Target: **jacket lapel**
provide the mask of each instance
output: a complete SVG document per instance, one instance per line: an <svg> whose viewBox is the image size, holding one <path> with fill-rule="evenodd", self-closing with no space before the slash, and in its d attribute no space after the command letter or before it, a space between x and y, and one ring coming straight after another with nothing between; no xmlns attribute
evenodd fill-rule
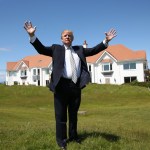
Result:
<svg viewBox="0 0 150 150"><path fill-rule="evenodd" d="M85 63L86 63L86 61L85 57L83 53L83 49L82 46L73 46L74 51L75 51L81 60Z"/></svg>

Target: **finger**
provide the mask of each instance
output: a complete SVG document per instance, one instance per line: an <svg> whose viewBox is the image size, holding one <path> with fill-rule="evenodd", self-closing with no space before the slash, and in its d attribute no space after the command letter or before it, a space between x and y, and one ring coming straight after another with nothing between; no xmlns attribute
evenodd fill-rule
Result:
<svg viewBox="0 0 150 150"><path fill-rule="evenodd" d="M28 22L27 23L27 20L24 24L26 27Z"/></svg>
<svg viewBox="0 0 150 150"><path fill-rule="evenodd" d="M30 20L28 23L32 28L32 24Z"/></svg>
<svg viewBox="0 0 150 150"><path fill-rule="evenodd" d="M116 30L114 29L112 29L111 32L112 34L116 34Z"/></svg>
<svg viewBox="0 0 150 150"><path fill-rule="evenodd" d="M31 26L32 26L32 25L31 21L26 21L25 24L26 27Z"/></svg>
<svg viewBox="0 0 150 150"><path fill-rule="evenodd" d="M107 36L107 32L105 32L106 37Z"/></svg>
<svg viewBox="0 0 150 150"><path fill-rule="evenodd" d="M26 26L24 26L24 29L27 30Z"/></svg>
<svg viewBox="0 0 150 150"><path fill-rule="evenodd" d="M109 31L105 32L105 36L106 34L107 36L111 33L113 32L113 28L112 27Z"/></svg>
<svg viewBox="0 0 150 150"><path fill-rule="evenodd" d="M26 30L28 30L32 25L30 21L26 21L24 24L25 31Z"/></svg>
<svg viewBox="0 0 150 150"><path fill-rule="evenodd" d="M113 28L112 28L107 32L108 34L112 32Z"/></svg>
<svg viewBox="0 0 150 150"><path fill-rule="evenodd" d="M116 30L115 29L111 29L110 32L110 34L112 34L114 38L117 34L116 33Z"/></svg>
<svg viewBox="0 0 150 150"><path fill-rule="evenodd" d="M24 24L24 28L27 29L28 24L27 20Z"/></svg>
<svg viewBox="0 0 150 150"><path fill-rule="evenodd" d="M29 21L26 21L25 24L26 29L30 26Z"/></svg>
<svg viewBox="0 0 150 150"><path fill-rule="evenodd" d="M115 36L117 35L117 33L115 29L112 34Z"/></svg>

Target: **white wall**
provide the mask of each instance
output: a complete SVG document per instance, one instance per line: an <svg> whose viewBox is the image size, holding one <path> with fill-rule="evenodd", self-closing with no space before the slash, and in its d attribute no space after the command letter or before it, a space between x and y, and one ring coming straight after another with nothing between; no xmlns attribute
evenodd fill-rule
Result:
<svg viewBox="0 0 150 150"><path fill-rule="evenodd" d="M107 56L105 56L103 57L108 59L108 58L112 60L112 73L109 74L111 75L104 75L102 72L102 64L104 63L99 62L96 64L94 64L88 63L88 68L90 64L91 65L91 69L92 73L91 71L92 76L91 79L92 83L104 84L106 83L105 79L108 78L110 80L110 84L117 84L119 85L124 83L124 77L131 77L135 76L139 82L144 82L144 72L143 63L145 62L141 61L136 61L136 69L124 70L123 68L123 64L127 62L117 62L111 58ZM131 63L133 62L132 60ZM130 63L129 61L128 63Z"/></svg>

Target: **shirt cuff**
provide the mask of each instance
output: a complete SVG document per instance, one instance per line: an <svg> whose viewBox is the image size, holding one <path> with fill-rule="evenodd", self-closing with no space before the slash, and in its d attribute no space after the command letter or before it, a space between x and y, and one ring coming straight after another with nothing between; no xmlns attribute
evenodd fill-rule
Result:
<svg viewBox="0 0 150 150"><path fill-rule="evenodd" d="M36 38L35 34L34 36L29 38L31 43L34 43L36 39Z"/></svg>
<svg viewBox="0 0 150 150"><path fill-rule="evenodd" d="M108 47L108 42L105 41L107 40L103 40L103 44L107 47Z"/></svg>

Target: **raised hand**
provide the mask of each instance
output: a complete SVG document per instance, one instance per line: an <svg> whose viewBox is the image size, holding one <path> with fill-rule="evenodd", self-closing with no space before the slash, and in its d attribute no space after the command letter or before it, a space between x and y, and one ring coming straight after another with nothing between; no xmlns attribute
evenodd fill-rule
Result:
<svg viewBox="0 0 150 150"><path fill-rule="evenodd" d="M115 29L110 29L110 31L106 32L105 33L106 37L105 38L107 42L108 42L113 39L113 38L117 36L116 31Z"/></svg>
<svg viewBox="0 0 150 150"><path fill-rule="evenodd" d="M24 27L27 32L31 38L32 37L33 37L36 30L36 26L34 27L33 27L31 22L30 21L26 21L24 24Z"/></svg>

